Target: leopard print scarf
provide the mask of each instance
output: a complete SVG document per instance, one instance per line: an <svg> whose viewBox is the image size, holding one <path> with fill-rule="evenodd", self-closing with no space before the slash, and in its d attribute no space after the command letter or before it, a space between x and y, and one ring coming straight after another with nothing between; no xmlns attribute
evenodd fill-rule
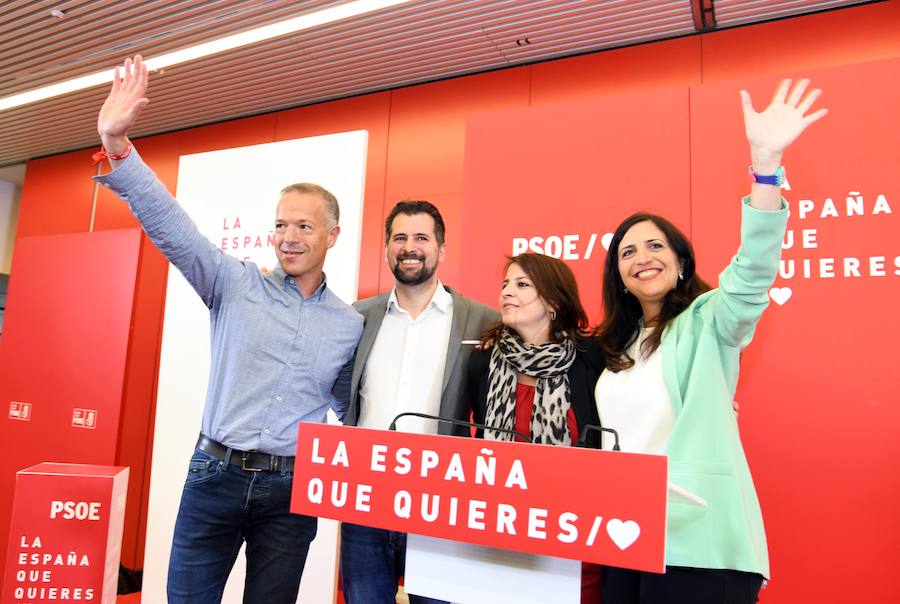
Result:
<svg viewBox="0 0 900 604"><path fill-rule="evenodd" d="M571 391L567 372L575 357L575 345L569 337L559 344L550 342L539 346L533 346L524 342L519 335L506 328L492 349L489 367L489 386L485 421L486 425L511 430L515 429L516 385L518 372L536 377L534 404L531 422L532 442L555 445L571 445L571 438L567 421L567 417L571 404ZM513 441L513 436L505 433L485 430L485 439Z"/></svg>

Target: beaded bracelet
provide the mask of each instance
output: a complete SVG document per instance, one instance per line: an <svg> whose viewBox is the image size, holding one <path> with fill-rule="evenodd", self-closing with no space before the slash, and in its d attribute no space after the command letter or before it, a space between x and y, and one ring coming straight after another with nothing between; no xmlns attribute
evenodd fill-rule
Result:
<svg viewBox="0 0 900 604"><path fill-rule="evenodd" d="M119 161L127 158L130 154L133 148L132 144L129 142L128 146L124 152L120 154L114 154L107 151L103 145L100 150L92 155L93 165L96 165L104 159L116 160Z"/></svg>

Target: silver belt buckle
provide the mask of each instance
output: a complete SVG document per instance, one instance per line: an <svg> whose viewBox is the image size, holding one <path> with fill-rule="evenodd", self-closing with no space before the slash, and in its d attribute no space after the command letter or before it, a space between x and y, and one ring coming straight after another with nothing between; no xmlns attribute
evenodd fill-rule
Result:
<svg viewBox="0 0 900 604"><path fill-rule="evenodd" d="M243 452L241 456L241 469L245 471L256 472L262 471L262 468L250 468L246 467L247 452Z"/></svg>

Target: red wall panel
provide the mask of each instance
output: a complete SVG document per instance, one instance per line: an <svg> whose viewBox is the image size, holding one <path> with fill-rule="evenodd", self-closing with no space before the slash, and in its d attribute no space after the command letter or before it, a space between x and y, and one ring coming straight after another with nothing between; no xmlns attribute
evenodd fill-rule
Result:
<svg viewBox="0 0 900 604"><path fill-rule="evenodd" d="M273 113L254 117L229 121L191 129L178 133L180 145L179 154L185 155L273 142L275 137L278 118L277 114Z"/></svg>
<svg viewBox="0 0 900 604"><path fill-rule="evenodd" d="M807 70L839 65L884 59L900 56L900 1L890 0L797 18L781 20L747 27L736 28L704 35L702 47L702 66L703 82L707 82L766 74L778 74L788 71Z"/></svg>
<svg viewBox="0 0 900 604"><path fill-rule="evenodd" d="M15 473L22 468L46 461L115 465L120 433L121 411L141 234L138 229L36 236L18 239L13 266L2 343L2 364L0 368L0 399L5 406L0 422L0 438L9 453L0 458L0 541L6 542ZM9 401L31 403L29 421L8 418ZM81 426L73 425L74 408L94 411L93 420Z"/></svg>
<svg viewBox="0 0 900 604"><path fill-rule="evenodd" d="M580 99L587 96L613 94L670 86L687 85L699 83L703 73L700 60L703 44L701 35L635 46L544 63L532 66L531 104L535 105Z"/></svg>
<svg viewBox="0 0 900 604"><path fill-rule="evenodd" d="M765 602L887 602L900 600L900 588L882 579L898 558L897 542L884 536L900 534L900 486L893 477L900 475L900 444L889 427L900 424L893 343L900 337L900 324L893 318L900 293L900 223L895 213L900 201L900 175L893 141L900 140L896 108L900 103L900 60L867 63L813 72L813 84L825 90L818 105L829 108L831 114L808 130L783 158L793 190L783 193L792 206L783 258L798 265L792 277L786 270L775 282L777 288L790 288L791 298L768 308L752 345L744 352L742 378L736 399L741 403L740 426L764 511L774 579L765 593ZM739 215L735 210L735 195L748 189L746 167L750 162L740 116L737 82L691 88L691 144L693 239L701 273L711 280L734 252ZM739 82L752 93L757 110L767 106L777 78ZM862 197L862 212L848 215L846 198L852 190ZM860 276L844 275L844 258L861 261ZM884 275L870 274L871 257L884 258ZM825 568L840 569L841 582L821 581ZM834 274L819 272L819 259L834 259ZM813 262L808 278L799 266L806 258ZM802 231L811 232L804 246ZM876 203L883 194L886 206Z"/></svg>
<svg viewBox="0 0 900 604"><path fill-rule="evenodd" d="M529 72L527 67L506 70L404 88L392 92L389 157L388 156L386 196L388 200L442 193L462 191L466 119L473 114L528 105Z"/></svg>
<svg viewBox="0 0 900 604"><path fill-rule="evenodd" d="M514 238L543 238L531 250L557 256L552 239L572 242L568 261L578 280L581 297L592 321L598 320L604 257L603 235L613 230L621 218L642 209L665 215L682 228L689 228L689 165L688 90L682 87L648 93L609 97L487 114L471 119L467 137L466 174L462 292L496 308L504 256L512 255Z"/></svg>
<svg viewBox="0 0 900 604"><path fill-rule="evenodd" d="M132 317L120 423L118 447L116 453L115 464L131 467L122 546L122 564L129 568L142 568L147 516L146 504L149 493L149 476L151 465L151 449L147 444L152 441L154 426L156 385L159 363L159 353L168 267L168 262L142 232L137 270L141 278L136 285Z"/></svg>
<svg viewBox="0 0 900 604"><path fill-rule="evenodd" d="M460 78L397 90L392 93L392 105L386 191L385 214L401 199L425 199L453 203L462 194L466 127L467 120L472 114L528 106L529 68L517 68L508 70ZM440 275L444 283L458 288L460 284L459 268L461 259L461 250L458 242L455 247L450 247L441 268ZM458 219L460 212L458 207L440 205L449 240L461 242L462 224ZM393 278L388 270L382 270L379 290L384 291L393 286ZM380 261L384 264L383 252Z"/></svg>
<svg viewBox="0 0 900 604"><path fill-rule="evenodd" d="M89 226L93 184L90 177L97 172L90 162L90 152L77 151L70 153L34 160L28 163L21 199L16 239L28 236L88 231Z"/></svg>
<svg viewBox="0 0 900 604"><path fill-rule="evenodd" d="M740 425L766 520L773 579L763 597L769 602L898 601L900 588L882 579L897 559L897 545L889 536L900 532L900 486L894 478L900 470L900 444L889 427L900 424L893 344L900 336L900 323L892 319L900 292L900 220L895 213L900 187L894 141L900 140L900 59L812 71L813 83L826 91L819 103L832 113L808 131L784 158L795 189L785 193L793 205L784 258L789 262L812 261L811 275L784 270L775 286L793 297L772 303L743 359L742 380L736 397L742 406ZM628 214L643 209L664 215L692 235L700 273L712 284L737 249L740 217L738 199L749 191L747 168L749 159L737 90L746 85L760 111L769 103L776 78L690 87L666 89L487 114L470 118L467 136L463 291L487 303L496 303L501 256L510 252L512 238L575 236L570 266L576 274L590 316L598 318L603 249L585 259L586 237L610 231ZM823 568L840 567L841 582L822 581ZM801 244L804 229L811 235Z"/></svg>

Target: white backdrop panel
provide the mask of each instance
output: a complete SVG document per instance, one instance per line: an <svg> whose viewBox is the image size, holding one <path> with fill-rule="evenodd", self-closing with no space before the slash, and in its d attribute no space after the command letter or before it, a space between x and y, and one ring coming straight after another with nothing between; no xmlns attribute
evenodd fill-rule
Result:
<svg viewBox="0 0 900 604"><path fill-rule="evenodd" d="M329 287L347 303L356 299L358 278L367 142L367 131L355 131L184 156L180 158L176 197L207 238L230 254L270 268L277 263L270 240L279 192L285 186L299 181L321 184L338 198L341 211L341 233L336 244L328 253L325 265ZM157 398L142 598L148 602L166 602L165 585L173 530L187 466L199 432L210 364L209 312L178 270L169 271ZM300 591L300 599L306 602L333 602L336 594L337 553L337 522L320 519L317 539L312 543ZM245 568L244 557L241 553L227 585L223 603L241 603Z"/></svg>

